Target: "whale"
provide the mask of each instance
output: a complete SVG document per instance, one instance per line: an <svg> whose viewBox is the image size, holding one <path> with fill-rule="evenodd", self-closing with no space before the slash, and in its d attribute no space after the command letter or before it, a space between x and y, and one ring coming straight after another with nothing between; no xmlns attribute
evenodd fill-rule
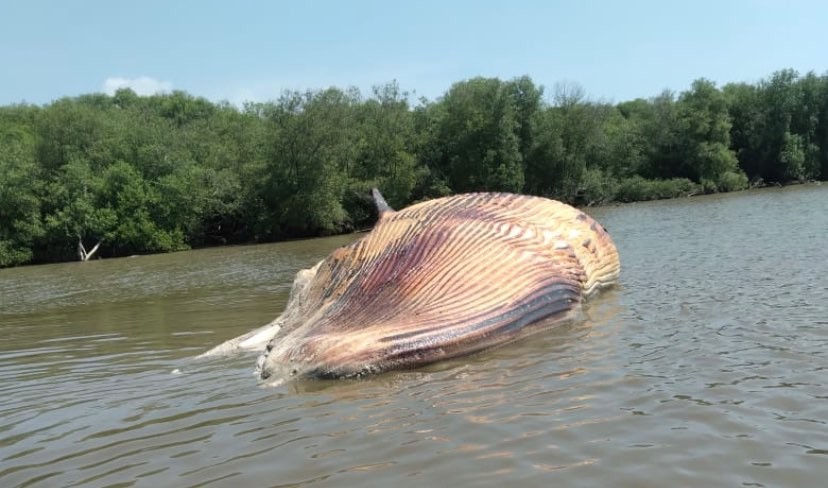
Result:
<svg viewBox="0 0 828 488"><path fill-rule="evenodd" d="M586 213L565 203L541 197L506 193L466 193L423 201L397 211L391 208L377 189L371 191L379 218L371 230L351 244L338 248L311 268L298 271L284 312L271 323L215 347L203 357L263 347L254 372L261 380L302 378L346 378L416 367L477 353L572 321L588 298L619 281L620 261L616 246L606 229Z"/></svg>

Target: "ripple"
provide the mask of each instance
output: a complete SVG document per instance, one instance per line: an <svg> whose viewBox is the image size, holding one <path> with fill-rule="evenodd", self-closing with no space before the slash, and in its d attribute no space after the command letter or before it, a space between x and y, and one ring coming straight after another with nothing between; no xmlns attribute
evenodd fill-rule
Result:
<svg viewBox="0 0 828 488"><path fill-rule="evenodd" d="M824 240L813 229L828 227L825 189L805 188L592 209L613 232L624 262L622 285L587 303L582 320L502 348L410 372L391 373L356 381L301 381L260 388L251 373L255 355L196 363L189 359L219 342L270 320L284 304L294 270L312 263L349 238L210 250L98 262L0 270L0 486L423 486L427 485L602 486L821 486L828 475L828 407L825 401L828 295Z"/></svg>

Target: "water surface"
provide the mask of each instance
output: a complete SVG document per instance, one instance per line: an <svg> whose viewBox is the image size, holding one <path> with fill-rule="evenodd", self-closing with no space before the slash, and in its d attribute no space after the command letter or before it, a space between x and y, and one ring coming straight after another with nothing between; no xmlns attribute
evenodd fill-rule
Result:
<svg viewBox="0 0 828 488"><path fill-rule="evenodd" d="M825 486L828 466L828 186L803 186L587 210L605 225L618 244L623 266L621 284L590 302L581 321L484 354L415 371L387 374L363 380L294 383L273 388L259 387L252 373L255 354L196 363L192 356L274 318L284 306L294 271L311 265L353 236L269 245L222 248L171 254L0 270L0 486L463 486L724 486Z"/></svg>

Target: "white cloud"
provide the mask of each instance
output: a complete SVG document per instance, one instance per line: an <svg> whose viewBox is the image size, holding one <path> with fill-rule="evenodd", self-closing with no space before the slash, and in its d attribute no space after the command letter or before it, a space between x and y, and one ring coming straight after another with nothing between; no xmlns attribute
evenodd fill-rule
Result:
<svg viewBox="0 0 828 488"><path fill-rule="evenodd" d="M167 81L162 81L146 76L141 76L133 79L118 77L111 77L106 79L103 84L103 91L109 95L113 95L115 91L121 88L130 88L138 95L144 96L171 91L173 86L171 82Z"/></svg>

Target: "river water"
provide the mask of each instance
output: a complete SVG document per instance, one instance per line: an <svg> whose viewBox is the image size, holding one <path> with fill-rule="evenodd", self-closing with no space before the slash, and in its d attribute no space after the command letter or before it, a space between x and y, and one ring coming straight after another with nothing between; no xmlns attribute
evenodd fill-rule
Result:
<svg viewBox="0 0 828 488"><path fill-rule="evenodd" d="M268 245L221 248L171 254L0 270L0 486L176 486L568 486L659 487L668 486L825 486L828 481L828 185L797 187L590 209L612 234L622 256L622 283L588 303L583 320L484 354L415 371L386 374L360 380L300 382L261 388L252 374L256 354L196 362L190 358L219 343L273 319L283 308L295 270L311 265L352 236Z"/></svg>

